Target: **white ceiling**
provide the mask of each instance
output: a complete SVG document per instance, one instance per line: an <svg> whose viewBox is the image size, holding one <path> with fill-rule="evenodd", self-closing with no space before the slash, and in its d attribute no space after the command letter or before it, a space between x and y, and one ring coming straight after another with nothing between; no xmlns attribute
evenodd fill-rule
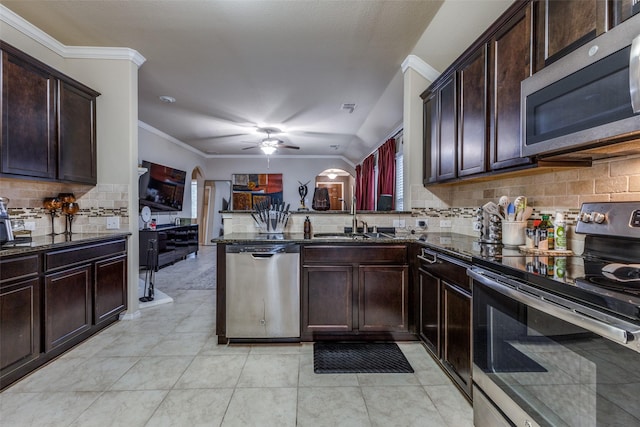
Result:
<svg viewBox="0 0 640 427"><path fill-rule="evenodd" d="M137 50L147 59L139 71L139 120L207 154L260 154L258 148L242 150L258 143L264 136L255 132L256 126L278 126L286 132L277 136L288 144L299 146L300 150L280 149L277 154L316 155L340 155L358 163L402 123L402 80L400 65L411 51L442 4L441 0L248 0L169 1L147 0L95 0L91 1L49 0L1 0L2 4L64 44L70 46L128 47ZM178 100L173 105L159 102L159 95L170 95ZM340 107L344 102L357 104L352 114Z"/></svg>

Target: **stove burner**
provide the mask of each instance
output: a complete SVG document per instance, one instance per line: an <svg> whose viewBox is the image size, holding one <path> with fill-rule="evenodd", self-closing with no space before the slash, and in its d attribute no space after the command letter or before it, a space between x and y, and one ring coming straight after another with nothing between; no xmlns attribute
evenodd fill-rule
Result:
<svg viewBox="0 0 640 427"><path fill-rule="evenodd" d="M602 274L609 279L620 282L640 282L640 264L627 264L614 263L605 265L602 269Z"/></svg>
<svg viewBox="0 0 640 427"><path fill-rule="evenodd" d="M583 279L576 279L579 281L584 281L601 288L606 291L615 291L619 293L625 293L640 296L640 281L624 281L612 280L606 277L606 276L588 276Z"/></svg>

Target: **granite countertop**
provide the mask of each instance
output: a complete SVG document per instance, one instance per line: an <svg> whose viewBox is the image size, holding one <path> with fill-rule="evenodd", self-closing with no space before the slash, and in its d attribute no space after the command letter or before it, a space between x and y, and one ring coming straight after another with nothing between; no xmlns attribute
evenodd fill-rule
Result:
<svg viewBox="0 0 640 427"><path fill-rule="evenodd" d="M250 243L259 243L268 242L316 244L337 243L341 244L348 243L355 243L359 244L366 243L383 243L412 242L417 240L418 235L397 235L393 237L386 237L366 238L362 236L352 237L345 236L341 237L341 232L334 233L317 233L321 236L305 239L303 233L231 233L212 240L212 243L219 243L232 244L237 243L241 244Z"/></svg>
<svg viewBox="0 0 640 427"><path fill-rule="evenodd" d="M408 243L416 242L426 247L458 257L469 260L474 256L482 256L483 248L478 242L478 237L454 233L437 232L433 233L397 234L393 237L386 235L368 238L360 237L339 237L341 233L336 232L334 236L326 236L332 233L318 233L322 236L305 239L302 233L265 234L255 233L232 233L212 240L213 243L236 244L265 243L265 242L276 243L326 244L330 243L341 244L363 244Z"/></svg>
<svg viewBox="0 0 640 427"><path fill-rule="evenodd" d="M70 236L66 236L61 234L53 236L48 235L42 236L33 236L30 242L21 243L14 246L10 244L3 246L0 250L0 256L8 256L51 249L87 243L129 237L131 233L115 232L117 233L74 233Z"/></svg>
<svg viewBox="0 0 640 427"><path fill-rule="evenodd" d="M436 251L470 262L473 258L488 259L507 257L524 256L517 248L510 248L499 245L493 245L479 244L477 236L471 236L462 234L446 232L429 232L410 234L397 234L392 237L385 235L367 238L361 237L338 237L342 233L337 232L332 236L326 236L333 233L318 233L322 236L305 239L303 233L263 234L257 233L234 233L222 236L216 239L212 239L212 243L236 244L285 243L312 244L338 244L343 245L405 243L411 243L415 242L426 248L430 248Z"/></svg>
<svg viewBox="0 0 640 427"><path fill-rule="evenodd" d="M330 215L353 215L349 210L329 210L325 211L307 210L306 211L290 210L289 213L292 214L309 215L313 214ZM414 213L411 211L398 211L394 210L388 211L362 210L358 210L357 213L359 215L374 215L378 214L382 215L397 214L407 215L411 215ZM219 213L226 214L246 214L255 213L255 210L224 210Z"/></svg>

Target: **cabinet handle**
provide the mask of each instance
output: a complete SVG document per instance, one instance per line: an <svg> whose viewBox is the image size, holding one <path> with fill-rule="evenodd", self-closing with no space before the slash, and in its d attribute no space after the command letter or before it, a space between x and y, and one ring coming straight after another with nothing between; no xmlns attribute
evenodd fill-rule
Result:
<svg viewBox="0 0 640 427"><path fill-rule="evenodd" d="M428 259L423 256L419 255L417 257L418 259L430 264L434 264L437 263L437 259L435 255L434 254L433 259Z"/></svg>
<svg viewBox="0 0 640 427"><path fill-rule="evenodd" d="M421 260L430 264L435 264L437 261L437 253L429 250L425 248L422 248L421 254L416 257Z"/></svg>

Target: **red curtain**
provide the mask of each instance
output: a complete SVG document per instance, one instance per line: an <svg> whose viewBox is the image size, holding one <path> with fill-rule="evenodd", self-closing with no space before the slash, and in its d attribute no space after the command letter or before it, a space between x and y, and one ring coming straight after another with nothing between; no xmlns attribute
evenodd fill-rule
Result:
<svg viewBox="0 0 640 427"><path fill-rule="evenodd" d="M396 208L395 207L395 158L396 150L395 139L391 138L378 148L378 195L387 194L392 196L392 209Z"/></svg>
<svg viewBox="0 0 640 427"><path fill-rule="evenodd" d="M374 169L375 165L375 157L373 154L364 159L362 164L361 181L361 188L360 197L358 200L358 209L363 210L375 210L375 173Z"/></svg>
<svg viewBox="0 0 640 427"><path fill-rule="evenodd" d="M356 173L355 184L355 194L353 195L355 198L355 204L354 209L360 209L360 201L362 198L362 167L361 165L357 165L355 169Z"/></svg>

